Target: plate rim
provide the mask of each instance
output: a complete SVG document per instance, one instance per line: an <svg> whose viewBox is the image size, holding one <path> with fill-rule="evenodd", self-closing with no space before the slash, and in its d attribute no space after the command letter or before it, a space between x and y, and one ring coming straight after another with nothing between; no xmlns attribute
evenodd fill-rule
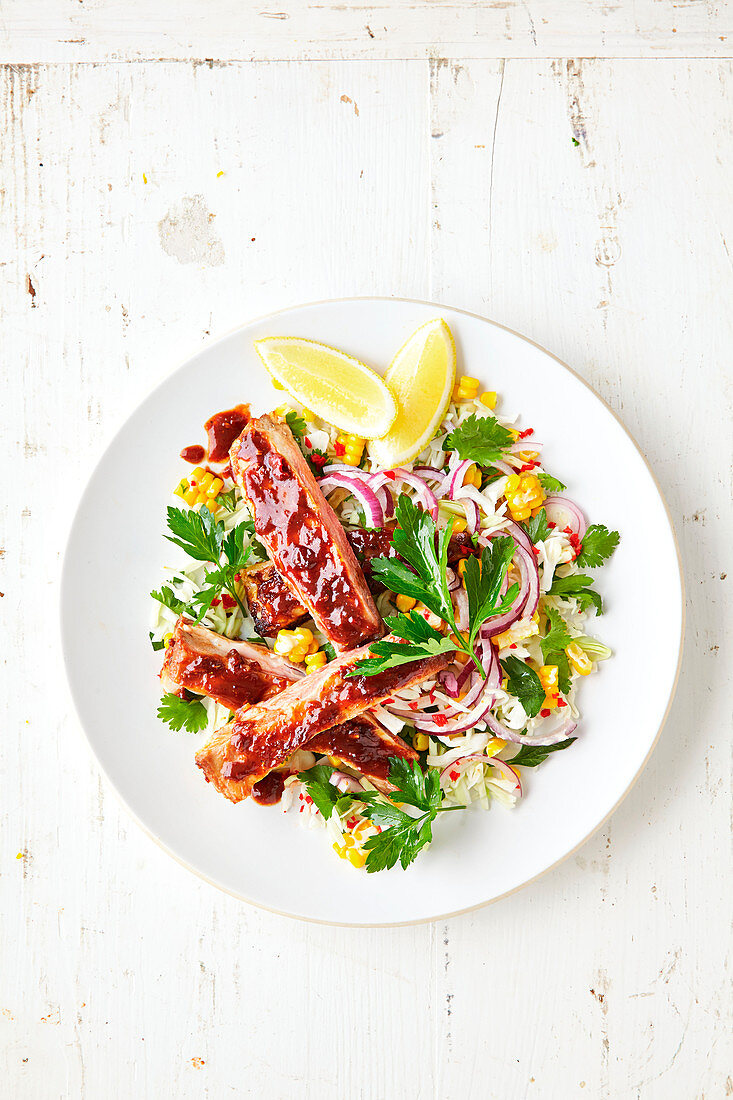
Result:
<svg viewBox="0 0 733 1100"><path fill-rule="evenodd" d="M605 825L636 785L658 743L674 702L680 675L686 631L686 585L678 537L666 498L646 454L618 414L584 377L544 346L518 331L478 313L442 302L388 295L361 295L324 299L291 305L250 318L218 335L208 338L199 350L176 363L156 384L146 391L116 429L89 472L74 509L72 519L68 527L59 576L57 623L67 688L86 747L104 780L129 816L147 837L180 866L220 891L261 911L309 924L346 928L398 928L429 924L485 909L519 892L557 868L583 847ZM68 580L70 547L90 483L97 469L114 445L132 415L179 371L194 359L246 328L286 313L322 306L358 302L396 302L450 311L485 323L510 334L544 353L591 392L622 429L644 464L660 499L669 529L676 557L680 589L680 637L675 671L663 715L647 752L626 788L600 821L568 851L535 875L495 897L458 909L405 921L381 921L377 922L339 921L307 916L276 908L254 900L223 884L188 862L174 851L144 823L132 809L96 754L82 717L71 673L69 651L66 642L67 625L64 613Z"/></svg>

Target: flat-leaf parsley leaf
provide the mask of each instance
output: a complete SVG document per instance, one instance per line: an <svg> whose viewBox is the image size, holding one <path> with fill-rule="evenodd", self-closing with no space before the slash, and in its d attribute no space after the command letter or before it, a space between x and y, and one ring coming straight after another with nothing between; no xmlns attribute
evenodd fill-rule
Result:
<svg viewBox="0 0 733 1100"><path fill-rule="evenodd" d="M167 693L162 698L157 713L157 717L168 724L172 730L178 731L184 728L189 732L194 733L199 732L206 727L208 719L205 707L199 700L191 700L183 699L172 693Z"/></svg>
<svg viewBox="0 0 733 1100"><path fill-rule="evenodd" d="M490 415L479 417L473 413L457 427L446 439L443 444L443 450L456 450L461 460L470 460L486 467L497 461L512 443L514 438L510 430L501 425L497 419Z"/></svg>

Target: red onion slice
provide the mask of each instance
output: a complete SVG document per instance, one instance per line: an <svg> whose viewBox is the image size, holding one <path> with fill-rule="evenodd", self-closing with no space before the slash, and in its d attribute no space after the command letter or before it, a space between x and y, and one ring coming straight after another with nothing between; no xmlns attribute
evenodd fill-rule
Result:
<svg viewBox="0 0 733 1100"><path fill-rule="evenodd" d="M372 489L357 478L339 473L321 479L318 483L322 492L327 495L337 488L347 489L351 495L357 499L364 509L366 518L372 527L383 527L385 522L383 509Z"/></svg>
<svg viewBox="0 0 733 1100"><path fill-rule="evenodd" d="M528 438L515 440L507 449L510 453L524 452L532 452L541 450L543 443Z"/></svg>
<svg viewBox="0 0 733 1100"><path fill-rule="evenodd" d="M520 798L523 794L520 776L511 766L504 761L497 758L488 757L478 753L471 753L457 758L443 768L440 775L441 780L456 767L460 768L468 763L477 761L499 770L506 779L513 781Z"/></svg>
<svg viewBox="0 0 733 1100"><path fill-rule="evenodd" d="M440 470L434 467L428 466L422 466L420 467L414 467L412 472L417 476L430 480L438 482L435 488L435 492L440 495L443 495L443 484L445 477L445 470Z"/></svg>
<svg viewBox="0 0 733 1100"><path fill-rule="evenodd" d="M380 472L372 475L369 480L370 487L375 491L383 487L387 487L391 484L404 483L415 490L426 511L430 512L434 521L438 520L438 500L435 494L422 478L409 471L399 468L393 470Z"/></svg>
<svg viewBox="0 0 733 1100"><path fill-rule="evenodd" d="M452 471L446 481L445 486L446 492L450 499L455 499L456 494L463 486L464 479L466 474L473 464L471 460L461 460L458 464Z"/></svg>
<svg viewBox="0 0 733 1100"><path fill-rule="evenodd" d="M548 520L552 522L561 529L568 527L581 541L587 529L587 523L581 510L573 501L566 497L558 494L551 494L546 497L544 504Z"/></svg>
<svg viewBox="0 0 733 1100"><path fill-rule="evenodd" d="M543 736L531 736L517 733L498 720L495 716L489 713L485 718L486 723L495 735L505 740L522 745L533 745L542 746L554 744L566 739L576 728L577 724L570 716L550 733Z"/></svg>

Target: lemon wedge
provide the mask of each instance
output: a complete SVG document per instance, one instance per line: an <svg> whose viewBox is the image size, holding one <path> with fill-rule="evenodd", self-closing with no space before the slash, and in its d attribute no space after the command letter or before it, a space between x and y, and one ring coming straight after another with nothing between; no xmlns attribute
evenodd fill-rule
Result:
<svg viewBox="0 0 733 1100"><path fill-rule="evenodd" d="M344 431L366 439L379 438L389 430L397 415L397 404L391 391L382 378L366 365L348 354L318 342L296 337L268 337L256 341L254 346L272 378L292 396L323 419Z"/></svg>
<svg viewBox="0 0 733 1100"><path fill-rule="evenodd" d="M456 353L454 340L449 327L443 319L437 318L418 328L396 354L385 375L384 379L397 398L398 414L387 435L369 445L370 458L377 467L388 468L410 461L420 453L435 435L449 405L454 387L456 371Z"/></svg>

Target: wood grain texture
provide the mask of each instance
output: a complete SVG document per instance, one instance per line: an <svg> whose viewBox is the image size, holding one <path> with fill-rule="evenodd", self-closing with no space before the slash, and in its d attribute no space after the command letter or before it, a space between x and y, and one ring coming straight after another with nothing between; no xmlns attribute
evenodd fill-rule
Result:
<svg viewBox="0 0 733 1100"><path fill-rule="evenodd" d="M707 0L636 0L632 4L611 0L489 0L385 0L381 2L281 0L271 4L251 0L107 0L4 0L0 25L0 57L9 62L202 59L231 60L494 58L533 58L567 56L634 57L730 57L733 29L730 4Z"/></svg>
<svg viewBox="0 0 733 1100"><path fill-rule="evenodd" d="M2 665L0 1070L7 1095L25 1098L288 1096L323 1098L715 1098L730 1092L729 878L730 872L730 448L733 135L729 109L733 76L729 61L438 61L433 62L8 66L2 70L0 309L3 330L1 429L11 463L0 505L0 572L6 643ZM310 926L255 911L200 882L157 850L121 809L90 759L66 696L54 625L60 552L73 503L105 441L148 389L209 336L268 310L323 297L372 293L436 298L489 315L543 343L585 376L622 416L648 456L668 498L680 537L688 585L688 632L683 677L669 724L644 775L604 830L548 877L487 910L430 927L358 931ZM639 676L655 626L640 623Z"/></svg>

